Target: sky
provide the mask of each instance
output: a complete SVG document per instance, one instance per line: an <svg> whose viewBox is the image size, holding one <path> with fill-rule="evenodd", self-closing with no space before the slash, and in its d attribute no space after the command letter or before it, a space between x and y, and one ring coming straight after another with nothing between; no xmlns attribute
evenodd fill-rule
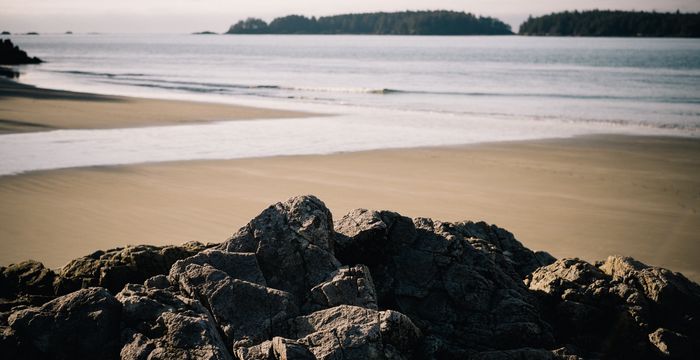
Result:
<svg viewBox="0 0 700 360"><path fill-rule="evenodd" d="M258 17L268 21L275 17L291 14L314 16L378 11L425 10L445 9L470 12L479 15L496 17L511 25L515 31L528 15L536 16L558 11L599 9L700 12L700 0L478 0L254 0L0 0L0 29L18 33L33 31L44 33L81 32L126 33L185 33L208 30L224 33L231 24L248 17Z"/></svg>

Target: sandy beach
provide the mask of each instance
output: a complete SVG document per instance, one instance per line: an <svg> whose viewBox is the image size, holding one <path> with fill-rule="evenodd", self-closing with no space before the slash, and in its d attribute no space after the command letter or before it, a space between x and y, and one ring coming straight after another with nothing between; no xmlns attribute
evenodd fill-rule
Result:
<svg viewBox="0 0 700 360"><path fill-rule="evenodd" d="M306 113L241 106L194 102L134 98L42 89L0 78L0 134L5 133L36 131L43 131L55 129L89 129L133 127L230 120L273 118L294 118L312 115Z"/></svg>
<svg viewBox="0 0 700 360"><path fill-rule="evenodd" d="M0 265L31 258L57 268L71 259L97 250L132 244L178 244L186 241L221 242L270 204L298 194L314 194L322 199L337 217L356 207L394 210L410 217L430 217L446 221L483 220L508 229L529 248L548 251L556 256L600 260L611 254L626 254L648 263L680 271L696 281L700 280L700 242L697 235L700 231L700 141L695 139L660 137L598 136L567 139L485 144L459 147L374 151L317 156L298 156L221 161L199 161L58 170L0 177ZM20 92L4 90L0 98L0 117L4 122L4 132L70 127L117 127L211 120L222 116L233 119L301 116L296 113L242 107L127 98L89 99L80 94L27 89ZM60 108L63 116L52 116Z"/></svg>

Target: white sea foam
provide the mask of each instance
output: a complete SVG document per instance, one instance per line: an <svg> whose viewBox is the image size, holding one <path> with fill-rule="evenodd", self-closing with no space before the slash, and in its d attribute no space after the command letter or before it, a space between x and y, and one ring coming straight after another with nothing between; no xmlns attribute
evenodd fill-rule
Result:
<svg viewBox="0 0 700 360"><path fill-rule="evenodd" d="M555 120L516 121L504 119L444 116L440 114L407 114L396 111L378 112L372 109L372 114L359 111L352 115L278 120L230 121L202 124L99 130L60 130L45 132L2 135L0 139L0 175L16 174L28 171L93 166L188 160L249 158L285 155L322 154L378 149L453 145L485 142L553 138L596 133L626 133L645 134L658 133L658 129L639 127L591 124L581 123L563 127ZM678 130L668 129L667 134L677 134Z"/></svg>

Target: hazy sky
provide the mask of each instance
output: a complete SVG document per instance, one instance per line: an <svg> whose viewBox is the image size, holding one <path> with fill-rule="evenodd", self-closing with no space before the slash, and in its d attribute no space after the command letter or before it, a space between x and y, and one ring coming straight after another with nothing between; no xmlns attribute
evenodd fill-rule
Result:
<svg viewBox="0 0 700 360"><path fill-rule="evenodd" d="M0 29L15 32L63 32L69 30L76 32L119 32L182 33L205 30L224 32L233 22L250 16L263 18L268 21L277 16L291 14L314 15L325 15L356 12L381 11L446 9L471 12L480 15L497 17L507 22L517 31L517 27L529 14L538 15L561 10L609 9L673 11L678 10L696 12L700 11L700 0L496 0L271 0L0 0Z"/></svg>

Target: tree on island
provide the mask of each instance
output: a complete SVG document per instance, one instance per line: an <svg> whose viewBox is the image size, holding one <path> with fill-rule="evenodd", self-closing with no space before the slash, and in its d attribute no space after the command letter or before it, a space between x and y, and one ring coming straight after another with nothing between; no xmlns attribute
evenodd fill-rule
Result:
<svg viewBox="0 0 700 360"><path fill-rule="evenodd" d="M519 35L532 35L541 36L545 35L560 36L613 36L630 37L634 36L647 37L700 37L700 13L669 13L599 10L586 11L560 12L533 18L529 17L520 27Z"/></svg>
<svg viewBox="0 0 700 360"><path fill-rule="evenodd" d="M264 21L260 19L254 18L247 18L246 20L242 20L235 24L231 26L227 32L227 34L231 34L235 33L240 34L261 34L268 33L268 24Z"/></svg>
<svg viewBox="0 0 700 360"><path fill-rule="evenodd" d="M510 26L495 18L476 16L470 13L439 10L441 11L409 11L389 13L384 12L356 14L349 14L309 18L301 15L292 15L276 18L268 24L261 19L251 18L240 21L229 28L227 34L365 34L388 35L509 35L513 34Z"/></svg>

